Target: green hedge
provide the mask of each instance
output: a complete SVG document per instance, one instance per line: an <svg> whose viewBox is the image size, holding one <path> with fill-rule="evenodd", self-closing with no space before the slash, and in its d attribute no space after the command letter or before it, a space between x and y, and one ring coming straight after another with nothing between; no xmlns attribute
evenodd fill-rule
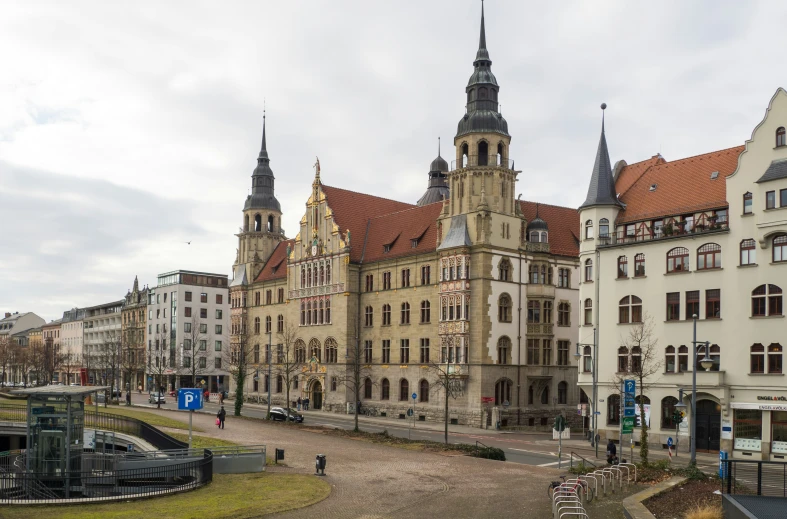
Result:
<svg viewBox="0 0 787 519"><path fill-rule="evenodd" d="M481 458L502 461L506 461L505 453L502 449L495 447L481 447L475 450L474 456Z"/></svg>

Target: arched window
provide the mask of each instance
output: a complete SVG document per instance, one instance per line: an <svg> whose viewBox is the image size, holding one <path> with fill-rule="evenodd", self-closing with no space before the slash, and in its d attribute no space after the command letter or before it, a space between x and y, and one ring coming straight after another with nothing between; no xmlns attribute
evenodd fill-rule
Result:
<svg viewBox="0 0 787 519"><path fill-rule="evenodd" d="M467 143L463 143L461 147L462 153L462 167L467 166L468 159L469 153L469 148Z"/></svg>
<svg viewBox="0 0 787 519"><path fill-rule="evenodd" d="M260 334L261 328L260 329L261 322L259 317L256 317L254 320L254 333L256 334Z"/></svg>
<svg viewBox="0 0 787 519"><path fill-rule="evenodd" d="M282 314L279 314L277 318L277 333L282 333L284 330L284 318Z"/></svg>
<svg viewBox="0 0 787 519"><path fill-rule="evenodd" d="M570 304L566 302L560 302L558 308L558 326L570 326Z"/></svg>
<svg viewBox="0 0 787 519"><path fill-rule="evenodd" d="M619 303L619 323L623 324L632 323L638 323L642 322L642 300L638 297L633 295L631 296L627 296L621 299Z"/></svg>
<svg viewBox="0 0 787 519"><path fill-rule="evenodd" d="M605 218L601 218L599 222L599 237L601 238L605 238L609 236L609 220Z"/></svg>
<svg viewBox="0 0 787 519"><path fill-rule="evenodd" d="M768 346L768 373L782 373L782 346L777 343L773 343Z"/></svg>
<svg viewBox="0 0 787 519"><path fill-rule="evenodd" d="M325 283L325 269L324 265L320 265L319 270L319 285L324 285Z"/></svg>
<svg viewBox="0 0 787 519"><path fill-rule="evenodd" d="M583 349L583 356L582 354L583 362L583 372L587 373L591 373L593 371L592 358L592 350L590 346L584 346Z"/></svg>
<svg viewBox="0 0 787 519"><path fill-rule="evenodd" d="M743 214L751 214L753 210L753 196L751 192L746 192L743 196Z"/></svg>
<svg viewBox="0 0 787 519"><path fill-rule="evenodd" d="M553 303L550 301L544 301L543 306L542 322L546 324L552 324L552 307Z"/></svg>
<svg viewBox="0 0 787 519"><path fill-rule="evenodd" d="M306 363L306 346L302 339L298 339L295 344L295 362L300 363Z"/></svg>
<svg viewBox="0 0 787 519"><path fill-rule="evenodd" d="M675 272L688 271L689 269L689 250L683 247L676 247L667 252L667 273Z"/></svg>
<svg viewBox="0 0 787 519"><path fill-rule="evenodd" d="M326 358L326 363L336 363L338 359L338 344L334 338L328 337L325 342Z"/></svg>
<svg viewBox="0 0 787 519"><path fill-rule="evenodd" d="M543 243L548 243L548 232L542 230L540 240Z"/></svg>
<svg viewBox="0 0 787 519"><path fill-rule="evenodd" d="M682 344L678 349L678 370L681 372L689 372L688 363L688 347Z"/></svg>
<svg viewBox="0 0 787 519"><path fill-rule="evenodd" d="M265 321L265 333L270 333L272 330L272 321L270 316L266 316Z"/></svg>
<svg viewBox="0 0 787 519"><path fill-rule="evenodd" d="M634 275L636 277L645 277L645 257L644 253L639 253L635 255L634 266L635 266Z"/></svg>
<svg viewBox="0 0 787 519"><path fill-rule="evenodd" d="M675 373L676 364L675 363L675 350L674 346L669 345L665 350L665 372L670 373Z"/></svg>
<svg viewBox="0 0 787 519"><path fill-rule="evenodd" d="M566 382L562 381L558 385L558 403L563 405L567 404L567 396L568 386Z"/></svg>
<svg viewBox="0 0 787 519"><path fill-rule="evenodd" d="M740 244L740 266L748 265L752 265L756 264L756 243L754 239L743 239Z"/></svg>
<svg viewBox="0 0 787 519"><path fill-rule="evenodd" d="M499 364L511 364L511 340L506 336L501 336L498 341L497 351L498 355L497 362Z"/></svg>
<svg viewBox="0 0 787 519"><path fill-rule="evenodd" d="M408 302L404 302L401 306L401 324L409 324L410 322L410 306Z"/></svg>
<svg viewBox="0 0 787 519"><path fill-rule="evenodd" d="M511 322L512 318L512 300L508 294L504 293L499 297L498 304L498 318L499 322Z"/></svg>
<svg viewBox="0 0 787 519"><path fill-rule="evenodd" d="M786 146L787 142L787 137L785 129L785 127L779 127L776 131L776 147Z"/></svg>
<svg viewBox="0 0 787 519"><path fill-rule="evenodd" d="M778 316L783 314L782 295L782 289L776 285L770 284L757 286L752 292L752 317Z"/></svg>
<svg viewBox="0 0 787 519"><path fill-rule="evenodd" d="M309 345L309 359L316 358L317 362L321 362L321 347L320 342L315 338L311 338Z"/></svg>
<svg viewBox="0 0 787 519"><path fill-rule="evenodd" d="M273 232L274 228L274 217L271 215L269 215L267 221L267 231L269 232Z"/></svg>
<svg viewBox="0 0 787 519"><path fill-rule="evenodd" d="M640 346L635 346L631 348L631 365L630 369L633 373L637 374L641 373L642 369L642 352Z"/></svg>
<svg viewBox="0 0 787 519"><path fill-rule="evenodd" d="M536 324L540 323L540 302L531 300L527 304L527 322L530 324Z"/></svg>
<svg viewBox="0 0 787 519"><path fill-rule="evenodd" d="M608 397L607 402L607 425L618 425L620 422L620 396L616 394L613 394Z"/></svg>
<svg viewBox="0 0 787 519"><path fill-rule="evenodd" d="M545 386L541 393L541 404L546 405L550 404L549 400L550 394L549 386Z"/></svg>
<svg viewBox="0 0 787 519"><path fill-rule="evenodd" d="M301 266L301 288L305 288L307 286L306 277L306 271L305 267Z"/></svg>
<svg viewBox="0 0 787 519"><path fill-rule="evenodd" d="M773 262L787 262L787 235L780 235L773 238Z"/></svg>
<svg viewBox="0 0 787 519"><path fill-rule="evenodd" d="M530 242L537 243L540 241L540 233L537 231L531 231L530 236Z"/></svg>
<svg viewBox="0 0 787 519"><path fill-rule="evenodd" d="M381 382L381 400L389 400L390 396L390 383L388 379L387 378L383 378Z"/></svg>
<svg viewBox="0 0 787 519"><path fill-rule="evenodd" d="M678 401L674 396L667 396L661 400L661 429L668 429L674 431L677 425L674 419L676 408Z"/></svg>
<svg viewBox="0 0 787 519"><path fill-rule="evenodd" d="M478 166L484 166L488 165L488 143L485 141L480 141L478 144ZM482 89L481 96L485 98L485 89Z"/></svg>
<svg viewBox="0 0 787 519"><path fill-rule="evenodd" d="M697 270L703 270L717 268L721 268L722 264L721 259L721 248L718 244L710 243L709 244L705 244L699 247L697 254Z"/></svg>
<svg viewBox="0 0 787 519"><path fill-rule="evenodd" d="M512 381L508 379L500 379L495 385L495 405L497 406L504 405L505 402L511 403L511 393Z"/></svg>
<svg viewBox="0 0 787 519"><path fill-rule="evenodd" d="M585 264L584 271L585 269L585 282L592 282L593 280L593 263L591 259L586 259Z"/></svg>
<svg viewBox="0 0 787 519"><path fill-rule="evenodd" d="M364 399L372 399L372 382L371 378L367 377L364 381Z"/></svg>
<svg viewBox="0 0 787 519"><path fill-rule="evenodd" d="M244 217L244 232L249 232L249 217L250 216L246 215Z"/></svg>
<svg viewBox="0 0 787 519"><path fill-rule="evenodd" d="M326 298L325 303L325 323L330 325L331 321L331 302L330 298Z"/></svg>
<svg viewBox="0 0 787 519"><path fill-rule="evenodd" d="M254 218L255 224L254 232L258 232L262 231L262 221L261 216L260 214L256 214Z"/></svg>
<svg viewBox="0 0 787 519"><path fill-rule="evenodd" d="M761 344L758 343L751 346L750 351L750 373L765 373L765 347Z"/></svg>
<svg viewBox="0 0 787 519"><path fill-rule="evenodd" d="M512 268L511 263L506 257L500 261L498 268L499 272L499 281L511 281L511 272Z"/></svg>
<svg viewBox="0 0 787 519"><path fill-rule="evenodd" d="M365 326L369 327L373 326L373 307L371 306L366 306L365 309Z"/></svg>
<svg viewBox="0 0 787 519"><path fill-rule="evenodd" d="M426 379L422 379L419 384L419 401L423 403L429 402L429 384Z"/></svg>
<svg viewBox="0 0 787 519"><path fill-rule="evenodd" d="M410 398L409 383L407 379L400 379L400 391L399 400L402 401L407 402Z"/></svg>
<svg viewBox="0 0 787 519"><path fill-rule="evenodd" d="M593 325L593 320L592 301L590 298L586 298L584 304L584 325Z"/></svg>
<svg viewBox="0 0 787 519"><path fill-rule="evenodd" d="M587 220L585 223L585 237L586 239L590 239L594 238L593 228L593 224L592 220Z"/></svg>
<svg viewBox="0 0 787 519"><path fill-rule="evenodd" d="M626 256L620 256L617 260L617 278L628 278L628 262Z"/></svg>
<svg viewBox="0 0 787 519"><path fill-rule="evenodd" d="M620 346L618 350L617 373L624 373L628 372L628 354L629 356L628 348L624 346Z"/></svg>

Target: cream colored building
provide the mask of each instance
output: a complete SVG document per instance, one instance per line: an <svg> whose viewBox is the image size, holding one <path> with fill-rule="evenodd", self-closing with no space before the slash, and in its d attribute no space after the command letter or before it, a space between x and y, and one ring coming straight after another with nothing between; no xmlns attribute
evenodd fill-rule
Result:
<svg viewBox="0 0 787 519"><path fill-rule="evenodd" d="M86 308L84 310L83 330L82 367L87 369L90 383L95 384L99 382L108 384L106 359L111 357L110 348L117 348L116 356L120 356L121 330L121 312L123 300L113 302ZM118 371L114 375L116 379L113 383L118 388L119 378L119 360L116 365Z"/></svg>
<svg viewBox="0 0 787 519"><path fill-rule="evenodd" d="M744 145L671 162L658 155L630 166L621 160L611 168L603 129L587 199L580 209L581 232L580 265L583 271L580 295L583 314L579 341L591 344L594 326L598 329L600 434L604 437L619 438L620 405L614 377L629 378L630 368L639 358L625 338L645 315L653 318L659 363L658 373L650 377L646 401L650 406L651 444L664 444L677 433L671 417L681 387L684 391L684 403L690 405L693 327L692 315L697 315L697 341L709 341L709 355L715 362L710 371L697 371L697 450L727 450L734 458L784 460L787 455L787 385L784 378L783 349L787 344L787 325L784 319L783 290L787 289L787 147L784 140L787 123L787 92L780 88L770 101L764 118ZM585 394L592 395L591 350L585 349L580 367L579 386ZM688 437L681 436L682 450L689 447Z"/></svg>
<svg viewBox="0 0 787 519"><path fill-rule="evenodd" d="M329 165L321 175L319 161L295 238L288 240L280 227L281 209L274 195L265 136L245 208L231 287L233 348L251 348L261 370L260 380L249 380L246 391L254 401L271 389L273 402L283 403L285 382L275 375L281 332L291 326L296 328L294 347L304 366L292 381L291 399L310 398L312 408L343 413L357 401L385 416L403 418L410 407L422 420L444 420L443 393L436 383L434 364L449 369L463 392L449 403L449 420L459 424L548 427L558 413L577 420L576 366L572 354L577 338L578 229L575 209L519 201L516 184L518 173L509 154L510 134L498 107L499 84L492 73L482 13L480 43L466 90L467 111L460 119L454 141L456 159L450 164L439 155L429 166L429 188L416 205L324 185L324 178L338 178L341 165ZM356 347L364 365L362 386L358 397L346 383ZM266 379L265 350L271 340L274 380Z"/></svg>
<svg viewBox="0 0 787 519"><path fill-rule="evenodd" d="M85 310L75 307L70 310L64 311L61 321L61 353L64 359L64 375L69 379L68 383L81 383L79 369L82 365L82 355L84 334L83 321L85 314Z"/></svg>

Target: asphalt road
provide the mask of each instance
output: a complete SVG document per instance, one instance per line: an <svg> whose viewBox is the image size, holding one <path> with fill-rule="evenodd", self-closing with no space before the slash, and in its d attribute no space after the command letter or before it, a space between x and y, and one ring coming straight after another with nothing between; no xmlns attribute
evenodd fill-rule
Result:
<svg viewBox="0 0 787 519"><path fill-rule="evenodd" d="M485 435L476 435L465 432L453 432L449 430L449 442L474 444L478 441L486 445L504 449L507 461L522 464L548 466L557 468L557 445L542 446L536 443L551 438L549 434L524 434L520 433ZM393 436L419 440L444 441L444 432L423 428L423 424L416 423L415 427L411 427L412 423L401 420L390 419L383 423L368 420L364 417L359 417L359 425L362 430L369 432L381 432L386 429ZM305 425L347 429L352 429L354 425L353 420L349 416L309 411L305 415ZM244 405L242 412L244 417L264 419L268 410ZM147 394L138 395L134 393L132 397L132 403L140 405L150 406ZM215 402L206 402L203 412L216 414L220 406ZM174 398L168 397L161 408L176 410L177 404ZM234 402L230 402L225 407L228 414L228 424L232 420ZM568 459L568 451L564 451L563 459L565 467Z"/></svg>

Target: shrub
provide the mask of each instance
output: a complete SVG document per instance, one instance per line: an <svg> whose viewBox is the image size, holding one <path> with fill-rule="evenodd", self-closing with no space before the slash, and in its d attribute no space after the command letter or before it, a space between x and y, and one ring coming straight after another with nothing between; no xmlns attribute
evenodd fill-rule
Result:
<svg viewBox="0 0 787 519"><path fill-rule="evenodd" d="M477 449L474 455L476 457L487 459L502 461L506 461L505 453L502 449L495 447L482 447Z"/></svg>
<svg viewBox="0 0 787 519"><path fill-rule="evenodd" d="M697 506L688 512L684 519L723 519L722 510L720 506L708 505Z"/></svg>

